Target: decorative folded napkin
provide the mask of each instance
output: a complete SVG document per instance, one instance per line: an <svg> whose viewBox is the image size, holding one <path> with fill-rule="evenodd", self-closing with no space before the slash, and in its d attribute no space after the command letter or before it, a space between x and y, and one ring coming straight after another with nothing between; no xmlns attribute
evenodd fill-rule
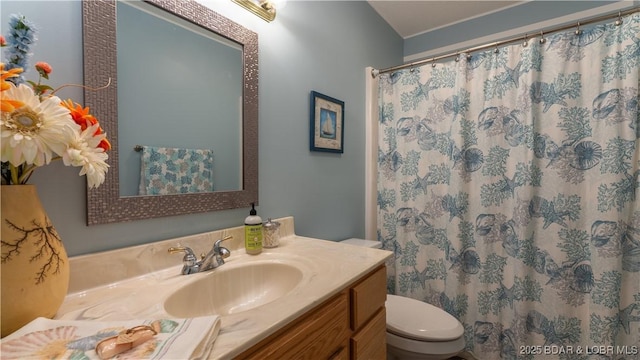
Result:
<svg viewBox="0 0 640 360"><path fill-rule="evenodd" d="M220 319L218 315L184 319L141 320L115 321L73 321L38 318L6 337L0 340L0 353L3 359L30 359L34 358L59 359L100 359L95 346L114 345L117 338L118 344L128 344L126 337L141 330L148 339L140 344L134 342L133 347L116 355L118 359L207 359L220 328Z"/></svg>
<svg viewBox="0 0 640 360"><path fill-rule="evenodd" d="M210 192L214 190L213 183L213 151L209 149L193 149L164 147L142 146L141 166L139 190L139 195L161 195L200 192Z"/></svg>

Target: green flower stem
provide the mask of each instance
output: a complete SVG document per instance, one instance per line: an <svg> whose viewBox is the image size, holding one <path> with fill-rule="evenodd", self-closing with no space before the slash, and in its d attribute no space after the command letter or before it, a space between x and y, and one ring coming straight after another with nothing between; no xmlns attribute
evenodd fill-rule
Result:
<svg viewBox="0 0 640 360"><path fill-rule="evenodd" d="M33 172L37 167L38 166L32 165L22 165L22 172L18 178L18 182L15 183L18 184L26 184L28 180Z"/></svg>
<svg viewBox="0 0 640 360"><path fill-rule="evenodd" d="M32 164L26 165L28 164L24 164L17 166L12 165L14 164L9 163L10 171L11 178L9 184L17 185L22 184L27 184L28 181L33 173L39 166ZM52 161L63 159L59 156L52 157Z"/></svg>
<svg viewBox="0 0 640 360"><path fill-rule="evenodd" d="M10 166L11 178L11 182L14 184L19 184L18 179L18 173L19 171L17 167L10 163L9 166Z"/></svg>

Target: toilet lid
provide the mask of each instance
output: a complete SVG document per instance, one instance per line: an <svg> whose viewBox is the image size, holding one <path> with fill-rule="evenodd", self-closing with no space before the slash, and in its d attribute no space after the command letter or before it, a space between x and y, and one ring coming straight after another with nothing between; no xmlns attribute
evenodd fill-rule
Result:
<svg viewBox="0 0 640 360"><path fill-rule="evenodd" d="M457 339L463 335L464 329L457 319L445 311L437 307L427 303L413 299L394 295L387 295L386 308L387 330L397 335L423 341L448 341Z"/></svg>

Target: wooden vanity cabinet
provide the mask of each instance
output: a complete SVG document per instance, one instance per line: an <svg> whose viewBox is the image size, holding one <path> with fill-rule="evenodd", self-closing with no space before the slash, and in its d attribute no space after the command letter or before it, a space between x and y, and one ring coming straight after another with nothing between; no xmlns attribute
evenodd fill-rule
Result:
<svg viewBox="0 0 640 360"><path fill-rule="evenodd" d="M364 359L369 360L386 359L386 312L385 308L386 294L386 267L382 266L374 271L350 288L351 322L350 322L352 333L350 341L350 347L351 359Z"/></svg>
<svg viewBox="0 0 640 360"><path fill-rule="evenodd" d="M386 359L386 315L384 306L386 298L386 267L382 265L344 289L338 294L239 355L236 359L278 359L341 360L354 359L369 360Z"/></svg>

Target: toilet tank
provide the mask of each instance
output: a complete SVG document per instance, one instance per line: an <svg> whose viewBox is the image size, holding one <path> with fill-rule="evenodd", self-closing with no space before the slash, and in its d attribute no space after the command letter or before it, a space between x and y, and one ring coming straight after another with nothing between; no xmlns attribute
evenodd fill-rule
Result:
<svg viewBox="0 0 640 360"><path fill-rule="evenodd" d="M361 239L357 238L350 238L348 239L342 240L341 243L372 248L382 248L382 244L378 241Z"/></svg>

